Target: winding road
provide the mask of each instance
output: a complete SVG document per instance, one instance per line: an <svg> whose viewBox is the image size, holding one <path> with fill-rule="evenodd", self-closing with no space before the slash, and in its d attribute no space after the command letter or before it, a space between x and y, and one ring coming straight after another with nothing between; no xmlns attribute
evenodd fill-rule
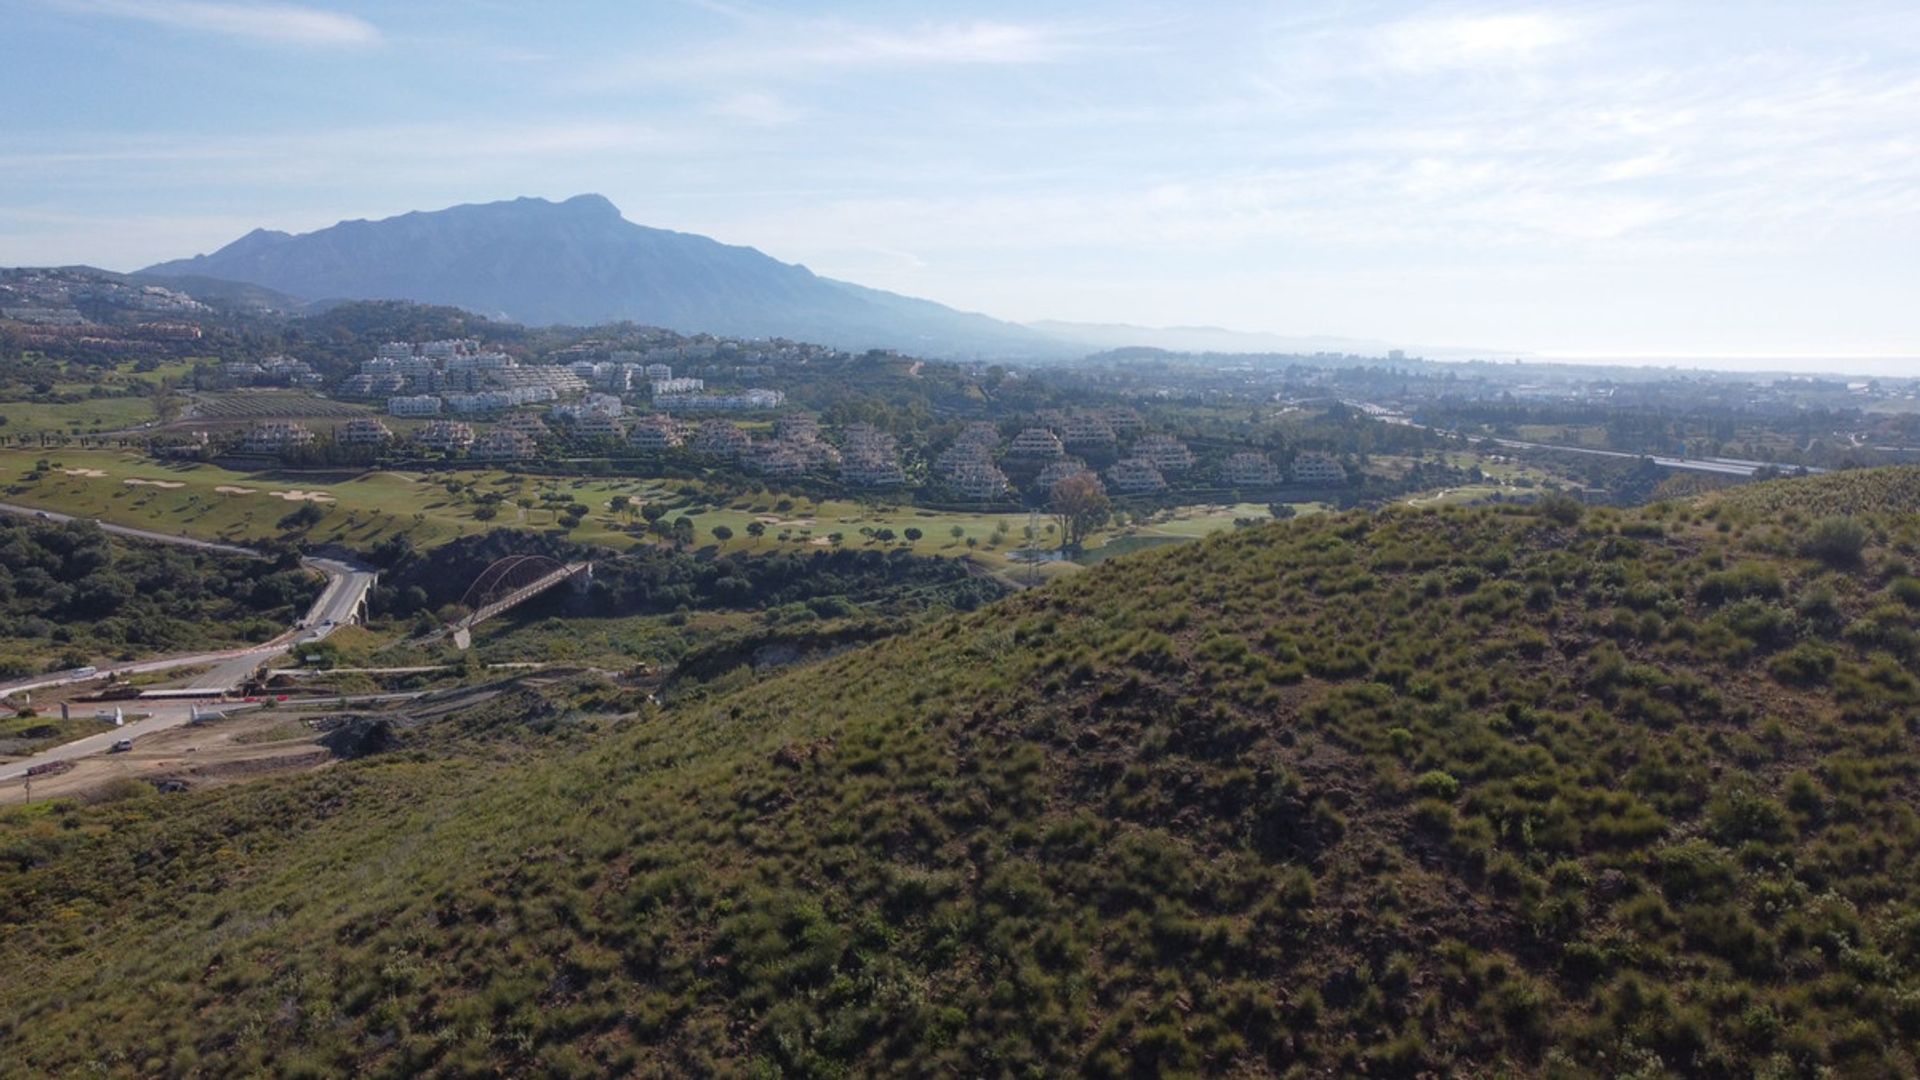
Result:
<svg viewBox="0 0 1920 1080"><path fill-rule="evenodd" d="M189 681L185 689L206 691L210 695L235 690L262 664L303 644L325 639L337 627L354 621L367 593L378 578L374 569L341 559L308 557L301 563L328 576L328 583L301 622L271 641L261 645L134 662L90 671L56 672L0 684L0 695L187 667L208 667ZM18 761L0 765L0 781L17 777L32 767L108 751L114 742L188 723L195 703L183 701L128 701L153 715L107 732L77 740ZM163 543L261 559L261 553L243 547L94 521L103 531L143 541ZM0 502L0 512L55 522L75 521L71 516Z"/></svg>

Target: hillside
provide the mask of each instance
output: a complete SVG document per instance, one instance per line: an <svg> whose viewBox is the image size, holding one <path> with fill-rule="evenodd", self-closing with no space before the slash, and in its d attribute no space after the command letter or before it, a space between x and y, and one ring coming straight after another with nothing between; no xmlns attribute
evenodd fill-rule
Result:
<svg viewBox="0 0 1920 1080"><path fill-rule="evenodd" d="M1919 520L1907 502L1841 521L1808 511L1840 477L1798 483L1764 512L1710 500L1615 512L1555 501L1535 509L1402 511L1299 518L1129 558L735 692L660 710L600 683L510 695L384 754L285 782L0 816L0 964L35 977L0 982L0 1047L25 1073L558 1075L748 1073L1410 1075L1908 1075L1920 1068L1920 824L1912 718L1920 713Z"/></svg>
<svg viewBox="0 0 1920 1080"><path fill-rule="evenodd" d="M804 267L780 262L751 248L725 245L705 237L632 224L604 197L583 194L558 203L531 198L410 213L376 221L353 220L301 235L258 229L215 252L159 264L141 272L148 278L197 277L247 282L311 300L392 299L459 306L483 315L531 324L593 325L626 320L691 333L785 337L854 349L893 348L930 356L1071 356L1076 350L1026 328L935 304L816 276Z"/></svg>

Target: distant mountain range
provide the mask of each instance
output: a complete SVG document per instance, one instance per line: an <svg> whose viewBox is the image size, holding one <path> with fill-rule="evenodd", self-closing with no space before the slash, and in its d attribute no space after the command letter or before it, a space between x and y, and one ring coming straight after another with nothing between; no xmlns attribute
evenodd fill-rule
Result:
<svg viewBox="0 0 1920 1080"><path fill-rule="evenodd" d="M884 347L933 356L1063 357L1088 351L1017 324L819 276L802 266L780 262L752 248L726 245L705 237L632 224L604 196L582 195L557 203L535 197L406 214L377 221L353 220L303 235L258 229L211 254L161 263L141 272L144 277L190 277L249 283L312 302L348 299L392 299L454 305L483 315L531 324L591 325L626 320L681 331L752 337L783 337L857 349Z"/></svg>
<svg viewBox="0 0 1920 1080"><path fill-rule="evenodd" d="M1244 353L1385 355L1389 345L1378 341L1241 332L1212 327L1147 327L1055 321L1019 324L821 276L748 247L727 245L703 236L635 225L602 195L583 194L558 202L533 197L415 212L379 220L351 220L302 235L259 229L210 254L164 262L138 272L141 278L217 292L221 283L240 283L316 306L344 300L400 300L457 306L484 316L532 325L634 322L690 333L789 338L853 349L891 348L926 356L957 358L1066 359L1106 350L1145 347L1184 353Z"/></svg>

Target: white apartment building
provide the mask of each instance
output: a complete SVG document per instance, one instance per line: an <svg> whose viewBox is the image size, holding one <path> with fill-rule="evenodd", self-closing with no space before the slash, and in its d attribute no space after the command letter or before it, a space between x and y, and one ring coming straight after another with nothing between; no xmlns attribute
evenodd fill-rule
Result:
<svg viewBox="0 0 1920 1080"><path fill-rule="evenodd" d="M1260 487L1271 486L1278 482L1279 474L1272 462L1263 454L1252 452L1240 452L1229 456L1222 465L1221 472L1222 478L1227 484L1238 487Z"/></svg>
<svg viewBox="0 0 1920 1080"><path fill-rule="evenodd" d="M1166 486L1163 474L1148 460L1137 458L1129 458L1120 461L1107 470L1106 480L1117 491L1127 494L1144 494L1162 491Z"/></svg>
<svg viewBox="0 0 1920 1080"><path fill-rule="evenodd" d="M376 419L368 417L350 419L336 431L336 442L343 445L377 445L387 443L392 437L392 432L385 424Z"/></svg>
<svg viewBox="0 0 1920 1080"><path fill-rule="evenodd" d="M1152 434L1139 438L1132 451L1132 456L1148 460L1163 473L1174 472L1184 472L1192 467L1194 459L1188 447L1179 440L1165 434Z"/></svg>
<svg viewBox="0 0 1920 1080"><path fill-rule="evenodd" d="M685 440L679 422L666 414L650 413L638 417L628 435L628 441L635 449L645 451L662 451L680 447Z"/></svg>
<svg viewBox="0 0 1920 1080"><path fill-rule="evenodd" d="M278 454L292 448L312 444L315 440L315 434L302 424L283 421L265 421L254 425L243 441L243 448L247 453L268 454Z"/></svg>
<svg viewBox="0 0 1920 1080"><path fill-rule="evenodd" d="M1030 427L1023 430L1011 440L1006 456L1011 459L1038 461L1057 459L1065 456L1065 449L1059 437L1045 427Z"/></svg>
<svg viewBox="0 0 1920 1080"><path fill-rule="evenodd" d="M960 467L948 482L955 492L969 499L985 500L999 498L1007 493L1008 483L1005 473L989 462L977 462Z"/></svg>
<svg viewBox="0 0 1920 1080"><path fill-rule="evenodd" d="M1320 451L1301 451L1296 457L1292 467L1294 481L1305 484L1330 485L1347 483L1347 473L1343 465L1331 455Z"/></svg>
<svg viewBox="0 0 1920 1080"><path fill-rule="evenodd" d="M534 440L519 432L496 427L475 439L471 445L470 456L480 460L521 460L532 456L537 448Z"/></svg>
<svg viewBox="0 0 1920 1080"><path fill-rule="evenodd" d="M473 444L475 437L474 429L464 422L436 420L425 425L414 434L414 442L422 448L452 452L465 449Z"/></svg>

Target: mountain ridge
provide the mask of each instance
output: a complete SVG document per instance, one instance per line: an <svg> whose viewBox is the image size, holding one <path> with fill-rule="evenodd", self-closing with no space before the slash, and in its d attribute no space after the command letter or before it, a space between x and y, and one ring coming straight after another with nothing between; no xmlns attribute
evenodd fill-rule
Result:
<svg viewBox="0 0 1920 1080"><path fill-rule="evenodd" d="M195 276L252 283L312 302L345 299L391 299L459 306L480 314L535 325L633 321L683 332L807 340L849 349L892 348L930 356L1064 358L1076 349L1024 327L927 301L827 278L745 246L629 222L606 197L587 193L556 202L533 197L410 212L382 219L351 219L303 235L258 228L214 252L156 264L138 272L147 277Z"/></svg>

